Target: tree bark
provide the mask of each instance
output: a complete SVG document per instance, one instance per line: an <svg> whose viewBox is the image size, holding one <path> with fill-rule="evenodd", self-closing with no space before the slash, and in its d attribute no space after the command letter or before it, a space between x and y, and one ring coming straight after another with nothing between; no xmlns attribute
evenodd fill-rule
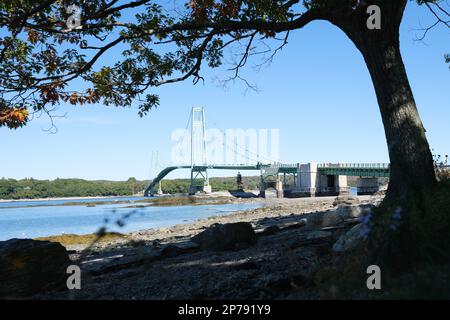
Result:
<svg viewBox="0 0 450 320"><path fill-rule="evenodd" d="M390 178L387 199L407 198L409 200L413 200L429 187L433 186L436 182L432 156L426 136L424 127L419 115L400 52L399 35L399 29L404 9L403 1L396 0L382 7L383 21L382 30L369 30L366 25L367 16L366 12L354 13L353 17L341 21L338 25L349 37L361 52L370 73L375 90L384 126L390 160Z"/></svg>
<svg viewBox="0 0 450 320"><path fill-rule="evenodd" d="M364 58L372 78L375 89L385 131L390 160L390 180L388 192L388 197L410 196L411 191L415 193L430 187L436 183L432 157L422 122L420 118L401 56L398 40L386 45L375 44L367 48L363 53Z"/></svg>

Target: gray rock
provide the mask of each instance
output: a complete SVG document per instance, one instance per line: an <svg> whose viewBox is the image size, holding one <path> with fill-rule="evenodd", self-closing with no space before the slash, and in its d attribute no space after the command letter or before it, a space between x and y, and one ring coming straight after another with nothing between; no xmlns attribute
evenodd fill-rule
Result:
<svg viewBox="0 0 450 320"><path fill-rule="evenodd" d="M302 227L306 225L307 225L307 220L306 218L302 218L302 219L295 221L288 222L280 224L279 226L282 230L289 229L293 229Z"/></svg>
<svg viewBox="0 0 450 320"><path fill-rule="evenodd" d="M193 237L191 240L200 245L201 249L206 250L218 251L229 250L239 248L245 245L253 244L257 241L257 237L250 223L244 222L237 222L239 223L219 224L215 224Z"/></svg>
<svg viewBox="0 0 450 320"><path fill-rule="evenodd" d="M133 249L108 251L95 257L89 257L81 263L82 272L87 273L94 276L117 272L123 270L141 266L145 264L160 260L163 256L160 250L155 249L151 246L137 248Z"/></svg>
<svg viewBox="0 0 450 320"><path fill-rule="evenodd" d="M346 221L346 220L353 219L353 216L358 216L362 210L357 206L339 206L336 210L332 210L314 214L307 218L307 222L308 226L313 228L317 227L324 228L335 227L340 225Z"/></svg>
<svg viewBox="0 0 450 320"><path fill-rule="evenodd" d="M320 227L328 227L337 225L343 222L344 220L343 216L336 210L332 210L334 211L328 211L324 213L323 214L320 219L319 224Z"/></svg>
<svg viewBox="0 0 450 320"><path fill-rule="evenodd" d="M336 211L340 214L343 219L349 219L358 218L360 217L369 211L374 206L370 205L352 205L350 206L346 205L342 205L338 207Z"/></svg>
<svg viewBox="0 0 450 320"><path fill-rule="evenodd" d="M340 205L336 210L339 215L344 219L352 218L356 218L360 216L363 211L363 209L359 206Z"/></svg>
<svg viewBox="0 0 450 320"><path fill-rule="evenodd" d="M179 255L196 251L199 247L200 246L196 243L192 241L184 241L186 242L181 242L170 244L164 247L161 251L161 255L164 257L175 257Z"/></svg>
<svg viewBox="0 0 450 320"><path fill-rule="evenodd" d="M333 234L331 232L318 230L309 233L306 238L308 240L324 240L329 239L331 238Z"/></svg>
<svg viewBox="0 0 450 320"><path fill-rule="evenodd" d="M341 253L352 249L355 248L362 239L363 238L362 233L363 224L359 224L354 226L348 231L339 238L333 246L332 250L336 253Z"/></svg>
<svg viewBox="0 0 450 320"><path fill-rule="evenodd" d="M268 226L256 233L259 236L263 236L272 235L280 231L280 228L276 225L271 225L269 226Z"/></svg>
<svg viewBox="0 0 450 320"><path fill-rule="evenodd" d="M336 197L333 203L333 206L338 206L342 204L349 205L359 204L359 200L357 197L345 196L339 196L337 197Z"/></svg>
<svg viewBox="0 0 450 320"><path fill-rule="evenodd" d="M55 289L64 288L66 284L67 268L70 262L66 249L59 243L47 241L39 241L28 239L13 239L0 242L0 298L7 299L23 298L35 294Z"/></svg>

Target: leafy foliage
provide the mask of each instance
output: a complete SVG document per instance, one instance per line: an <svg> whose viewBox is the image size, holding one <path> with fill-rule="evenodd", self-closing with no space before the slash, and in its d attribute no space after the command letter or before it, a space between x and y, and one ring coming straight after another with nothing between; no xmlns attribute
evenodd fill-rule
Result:
<svg viewBox="0 0 450 320"><path fill-rule="evenodd" d="M211 68L221 66L222 50L226 45L220 37L232 30L212 30L208 26L211 22L220 23L232 18L245 20L262 19L269 21L284 21L288 18L287 9L281 6L282 1L191 1L185 4L179 15L173 17L161 6L150 1L130 1L122 5L114 6L115 1L77 1L69 0L36 2L28 0L18 0L0 4L0 26L3 30L0 40L0 94L1 98L0 124L13 128L23 125L28 119L25 109L37 112L60 103L80 104L101 102L105 105L128 106L137 100L140 116L144 115L151 109L159 105L158 95L146 92L148 88L183 80L193 76L195 82L200 79L198 73L203 58ZM69 17L65 10L71 5L77 5L82 11L81 28L68 29L66 22ZM112 51L117 46L118 59L110 65L104 65L97 68L96 62ZM84 81L85 90L74 90L73 80L80 78ZM233 41L242 37L244 32L234 30ZM124 11L138 7L131 15Z"/></svg>
<svg viewBox="0 0 450 320"><path fill-rule="evenodd" d="M28 118L29 113L27 109L22 107L15 107L11 108L7 107L4 100L0 98L0 124L6 126L11 129L15 129L23 126L26 122Z"/></svg>
<svg viewBox="0 0 450 320"><path fill-rule="evenodd" d="M433 152L433 159L434 167L438 181L450 180L450 166L448 162L448 155L442 156L438 154L434 153L434 149Z"/></svg>
<svg viewBox="0 0 450 320"><path fill-rule="evenodd" d="M122 2L101 0L86 1L76 0L48 0L42 1L12 0L0 2L0 126L20 127L30 119L26 110L31 114L50 111L62 102L73 104L101 103L105 105L130 106L137 103L140 117L159 104L159 99L156 93L148 91L161 85L185 80L192 77L194 84L201 80L200 69L205 63L213 69L222 65L225 49L234 46L241 51L233 57L232 79L239 78L237 71L247 63L249 57L260 55L266 63L286 44L290 30L298 29L315 20L322 19L331 21L336 11L363 11L367 5L365 1L349 0L324 1L320 0L258 0L195 0L175 2L172 9L149 0L126 1ZM79 27L73 28L66 23L72 18L66 10L71 5L79 6L81 14ZM440 1L422 1L418 4L428 6L444 22L445 14ZM281 45L273 48L274 41L280 41ZM377 0L377 4L391 1Z"/></svg>

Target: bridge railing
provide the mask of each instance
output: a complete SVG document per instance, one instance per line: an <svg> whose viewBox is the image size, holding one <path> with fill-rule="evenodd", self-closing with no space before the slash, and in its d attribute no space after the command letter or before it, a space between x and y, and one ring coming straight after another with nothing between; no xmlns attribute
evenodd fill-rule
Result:
<svg viewBox="0 0 450 320"><path fill-rule="evenodd" d="M320 163L322 164L318 164L318 168L347 168L366 169L389 169L390 165L389 163Z"/></svg>

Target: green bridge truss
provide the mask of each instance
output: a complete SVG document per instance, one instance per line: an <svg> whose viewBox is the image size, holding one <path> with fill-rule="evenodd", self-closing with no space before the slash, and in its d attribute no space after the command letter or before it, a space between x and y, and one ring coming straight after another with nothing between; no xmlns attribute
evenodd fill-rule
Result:
<svg viewBox="0 0 450 320"><path fill-rule="evenodd" d="M328 175L343 175L347 176L370 177L389 177L390 171L389 164L381 163L364 163L362 164L333 164L329 165L325 164L318 164L318 170L322 173Z"/></svg>
<svg viewBox="0 0 450 320"><path fill-rule="evenodd" d="M263 164L259 163L255 165L224 165L182 166L173 166L163 169L151 182L144 192L145 197L150 195L155 189L158 184L162 180L171 172L178 169L190 169L195 172L211 170L237 170L241 171L250 170L263 170L267 169L274 170L278 174L297 174L298 170L298 164ZM357 164L319 164L317 170L324 175L340 175L364 177L389 177L389 164L381 163L359 163Z"/></svg>

